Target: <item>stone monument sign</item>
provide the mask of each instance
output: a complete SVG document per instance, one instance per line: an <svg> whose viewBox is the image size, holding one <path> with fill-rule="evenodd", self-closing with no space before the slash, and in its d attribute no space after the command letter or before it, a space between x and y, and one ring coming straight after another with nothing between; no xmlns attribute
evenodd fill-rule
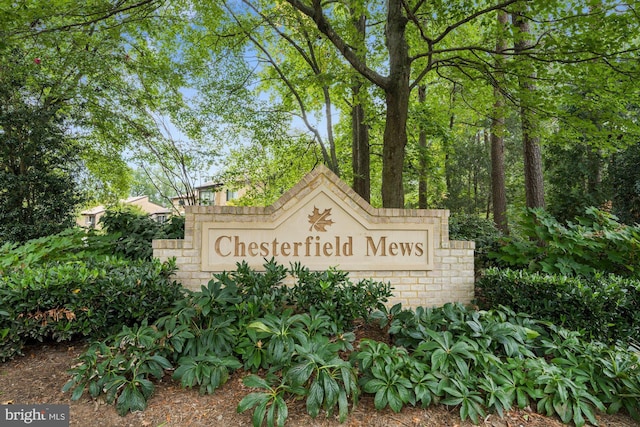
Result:
<svg viewBox="0 0 640 427"><path fill-rule="evenodd" d="M208 281L215 272L234 270L238 262L246 261L251 267L260 270L266 260L273 258L283 265L298 262L312 270L323 270L333 266L348 273L352 281L368 278L391 283L394 289L394 296L390 303L402 302L404 306L433 306L451 302L469 303L473 297L474 281L473 258L474 242L450 241L448 237L448 210L377 209L372 207L326 167L320 165L269 207L186 206L185 240L157 240L153 241L154 255L162 260L175 257L179 268L175 278L188 288L197 289Z"/></svg>

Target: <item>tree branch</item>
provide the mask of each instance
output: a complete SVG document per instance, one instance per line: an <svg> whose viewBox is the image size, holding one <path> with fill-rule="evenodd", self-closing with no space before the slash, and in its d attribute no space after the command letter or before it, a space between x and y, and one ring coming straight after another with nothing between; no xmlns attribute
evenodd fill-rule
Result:
<svg viewBox="0 0 640 427"><path fill-rule="evenodd" d="M374 84L384 89L389 85L389 78L381 75L367 66L359 57L355 51L338 35L327 19L323 12L320 0L313 0L313 6L309 6L305 4L300 0L285 0L294 8L313 20L320 32L326 36L342 55L353 67L358 72Z"/></svg>

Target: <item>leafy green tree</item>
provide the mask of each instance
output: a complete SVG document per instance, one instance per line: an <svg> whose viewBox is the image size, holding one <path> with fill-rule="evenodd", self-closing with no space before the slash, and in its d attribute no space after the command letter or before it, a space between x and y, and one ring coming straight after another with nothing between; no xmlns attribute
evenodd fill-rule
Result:
<svg viewBox="0 0 640 427"><path fill-rule="evenodd" d="M74 223L74 211L81 199L74 177L74 172L78 155L78 146L65 135L65 126L63 118L48 106L35 102L24 96L24 89L19 75L0 76L0 242L20 242L60 232Z"/></svg>
<svg viewBox="0 0 640 427"><path fill-rule="evenodd" d="M576 144L568 147L553 145L547 148L545 155L546 174L549 183L547 192L549 201L548 212L563 222L571 220L581 215L589 206L604 207L607 201L607 195L612 193L606 187L605 182L607 159L599 152L585 145Z"/></svg>
<svg viewBox="0 0 640 427"><path fill-rule="evenodd" d="M613 213L623 222L630 225L636 224L640 224L640 167L640 144L636 143L626 150L614 155L609 170L609 181L612 187L612 193Z"/></svg>
<svg viewBox="0 0 640 427"><path fill-rule="evenodd" d="M81 142L79 154L84 170L82 182L93 192L92 197L100 199L117 199L128 194L131 177L124 152L137 153L142 144L161 140L165 130L156 122L155 117L166 117L194 139L200 138L199 129L203 128L187 106L181 88L186 86L186 77L178 64L180 57L168 57L170 42L169 32L177 41L176 32L184 22L175 4L155 0L125 0L114 2L103 0L72 2L57 0L34 0L27 2L20 2L10 7L0 7L0 47L3 73L7 72L6 63L13 60L12 73L24 76L24 94L37 100L52 112L61 111L68 121L67 133Z"/></svg>

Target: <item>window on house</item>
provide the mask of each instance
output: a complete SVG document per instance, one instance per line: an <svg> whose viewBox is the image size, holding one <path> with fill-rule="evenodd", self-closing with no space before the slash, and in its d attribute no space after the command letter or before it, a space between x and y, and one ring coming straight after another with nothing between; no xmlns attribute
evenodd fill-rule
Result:
<svg viewBox="0 0 640 427"><path fill-rule="evenodd" d="M228 190L226 192L226 200L228 201L236 199L238 197L237 192L238 191Z"/></svg>
<svg viewBox="0 0 640 427"><path fill-rule="evenodd" d="M161 224L165 223L167 219L166 215L159 215L156 217L156 221Z"/></svg>
<svg viewBox="0 0 640 427"><path fill-rule="evenodd" d="M200 195L199 199L200 205L213 205L214 203L214 199L213 192L209 191L204 191L200 193Z"/></svg>

